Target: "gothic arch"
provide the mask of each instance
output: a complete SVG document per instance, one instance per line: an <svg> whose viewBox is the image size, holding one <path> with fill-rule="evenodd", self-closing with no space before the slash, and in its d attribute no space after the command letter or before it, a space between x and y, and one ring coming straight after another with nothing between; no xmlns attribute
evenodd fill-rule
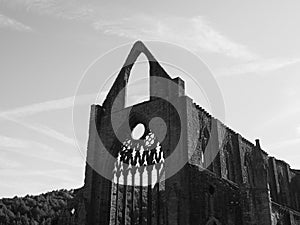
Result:
<svg viewBox="0 0 300 225"><path fill-rule="evenodd" d="M211 217L206 224L207 225L222 225L215 217Z"/></svg>
<svg viewBox="0 0 300 225"><path fill-rule="evenodd" d="M201 147L203 152L205 152L210 136L210 133L207 126L205 126L202 131L201 137L202 141L202 143Z"/></svg>
<svg viewBox="0 0 300 225"><path fill-rule="evenodd" d="M244 156L244 167L246 167L246 173L248 174L246 174L248 182L248 183L250 186L254 186L255 185L254 178L253 170L252 161L251 157L250 152L247 151Z"/></svg>
<svg viewBox="0 0 300 225"><path fill-rule="evenodd" d="M128 83L132 68L140 54L143 53L146 57L148 61L150 70L148 75L151 77L159 77L164 78L168 80L173 80L165 71L154 57L146 47L141 41L137 41L134 45L129 54L124 64L111 88L103 103L104 110L108 113L112 111L118 111L125 108L125 99L126 95L125 91L125 87ZM168 90L165 89L161 83L154 80L150 80L150 99L152 95L151 92L156 90L164 90L158 95L168 95Z"/></svg>
<svg viewBox="0 0 300 225"><path fill-rule="evenodd" d="M227 178L232 181L235 182L235 172L234 157L233 148L230 142L228 141L224 147L224 153L226 165L227 173Z"/></svg>

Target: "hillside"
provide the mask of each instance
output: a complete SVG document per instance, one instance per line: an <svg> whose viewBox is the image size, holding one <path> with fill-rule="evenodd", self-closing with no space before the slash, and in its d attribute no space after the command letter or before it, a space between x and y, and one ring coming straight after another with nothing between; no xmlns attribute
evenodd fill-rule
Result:
<svg viewBox="0 0 300 225"><path fill-rule="evenodd" d="M74 195L74 190L59 190L42 194L35 196L31 196L27 195L23 197L6 198L0 199L0 225L58 225L60 220L59 215L63 212L67 205L67 201L73 199Z"/></svg>

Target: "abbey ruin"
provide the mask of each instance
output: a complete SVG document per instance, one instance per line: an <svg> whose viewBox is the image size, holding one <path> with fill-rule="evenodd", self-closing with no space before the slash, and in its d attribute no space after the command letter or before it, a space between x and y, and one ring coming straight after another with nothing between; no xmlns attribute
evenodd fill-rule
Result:
<svg viewBox="0 0 300 225"><path fill-rule="evenodd" d="M171 78L142 43L138 41L133 47L124 65L102 105L91 105L89 138L84 187L78 192L69 209L74 211L65 212L65 224L93 225L97 224L106 225L267 225L300 225L300 170L291 169L287 163L268 155L260 146L259 139L253 144L209 114L189 97L185 95L184 82L181 78ZM126 87L133 64L141 52L149 59L150 77L154 78L150 83L150 100L128 108L124 107L126 96L122 90ZM138 140L132 139L131 132L137 124L143 124L145 128L144 135ZM160 130L151 125L152 118L161 118L165 124L165 134L160 138ZM112 114L118 119L128 114L127 128L121 124L113 125ZM156 78L166 80L166 82L157 82ZM178 165L183 165L176 171ZM103 171L108 175L103 177Z"/></svg>

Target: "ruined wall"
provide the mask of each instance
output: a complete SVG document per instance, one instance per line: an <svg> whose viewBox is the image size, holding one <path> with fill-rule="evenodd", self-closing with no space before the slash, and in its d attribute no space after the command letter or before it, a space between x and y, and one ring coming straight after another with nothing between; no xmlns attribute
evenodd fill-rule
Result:
<svg viewBox="0 0 300 225"><path fill-rule="evenodd" d="M242 217L242 213L240 201L240 194L238 186L231 182L223 179L219 179L216 175L207 170L203 171L200 167L192 165L188 165L189 175L190 202L190 225L206 224L210 221L214 220L219 221L215 224L229 224L227 225L243 224Z"/></svg>
<svg viewBox="0 0 300 225"><path fill-rule="evenodd" d="M132 50L102 106L95 105L91 108L89 136L85 183L79 198L80 207L76 208L77 224L84 225L100 224L107 225L132 224L163 225L209 225L214 224L221 225L299 225L300 215L300 172L296 170L291 170L287 163L268 156L262 149L258 140L255 145L214 118L190 98L184 95L184 82L179 78L172 79L162 68L143 44L137 43ZM180 151L175 151L178 161L161 162L147 156L145 161L156 166L163 166L165 170L157 175L169 177L151 186L152 170L124 168L115 170L116 164L98 160L106 156L100 149L99 137L105 141L105 147L114 158L120 157L124 162L134 163L133 157L128 154L129 150L121 156L125 140L129 139L130 131L124 130L122 123L118 128L122 140L117 139L111 124L111 114L117 118L121 118L129 111L133 112L130 123L134 124L141 123L145 125L147 132L158 133L148 128L149 118L156 116L162 118L166 122L168 130L163 142L159 143L165 160L171 155L177 144ZM161 99L152 97L148 101L136 105L131 108L124 108L125 102L125 93L121 92L121 97L116 100L117 95L127 84L131 69L134 62L142 51L150 61L150 76L159 76L167 79L177 84L173 87L151 79L150 86L151 95L165 97L173 100L175 110ZM112 182L115 178L140 175L146 173L149 179L147 185L135 185L134 180L131 184ZM111 177L105 178L95 171L95 167L109 171L118 171L111 173ZM172 174L173 167L178 164L180 160L186 162L178 173ZM114 112L111 107L114 103L117 107Z"/></svg>
<svg viewBox="0 0 300 225"><path fill-rule="evenodd" d="M271 189L271 196L273 201L277 203L291 208L296 210L300 210L299 205L299 193L300 189L299 180L299 175L295 170L291 170L289 165L285 161L275 159L274 157L269 157L269 181Z"/></svg>
<svg viewBox="0 0 300 225"><path fill-rule="evenodd" d="M195 172L195 176L202 176L208 172L214 173L214 179L221 182L214 187L222 192L223 186L221 185L222 181L230 183L236 186L240 201L236 204L241 213L240 215L243 219L243 224L271 224L271 207L267 173L268 167L267 162L268 156L260 148L259 143L254 145L211 116L203 109L196 104L192 104L188 110L188 118L191 122L189 137L188 141L191 147L197 146L194 151L194 148L189 148L189 163L197 166L203 170ZM203 184L205 188L200 184L196 184L190 192L193 199L198 193L199 202L194 198L192 205L198 204L201 210L194 212L191 208L191 216L199 217L208 219L208 205L203 206L201 202L208 202L203 197L207 191L207 186L209 182L206 179ZM224 224L234 223L225 216L220 214L213 216L215 219L222 220ZM216 197L219 201L217 206L230 215L224 208L228 202L221 200L221 197ZM190 181L191 185L195 185L194 181ZM199 221L200 224L205 221ZM198 185L198 189L194 188ZM202 192L202 197L199 196Z"/></svg>
<svg viewBox="0 0 300 225"><path fill-rule="evenodd" d="M292 196L291 194L293 201L294 207L292 207L298 211L300 211L300 171L298 170L290 170L291 172L291 190Z"/></svg>
<svg viewBox="0 0 300 225"><path fill-rule="evenodd" d="M300 223L300 213L289 208L278 204L274 202L272 202L272 225L276 225L280 224L287 225L299 225Z"/></svg>

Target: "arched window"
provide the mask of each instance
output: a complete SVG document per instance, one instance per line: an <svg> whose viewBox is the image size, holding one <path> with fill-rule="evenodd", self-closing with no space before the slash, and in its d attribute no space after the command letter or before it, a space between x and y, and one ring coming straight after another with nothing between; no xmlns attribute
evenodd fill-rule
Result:
<svg viewBox="0 0 300 225"><path fill-rule="evenodd" d="M127 107L135 105L142 102L150 100L150 91L149 82L150 84L149 72L150 70L148 61L145 55L141 54L137 59L130 71L130 76L126 89L126 96L125 107Z"/></svg>
<svg viewBox="0 0 300 225"><path fill-rule="evenodd" d="M205 152L210 136L210 134L207 127L205 127L202 132L201 138L202 140L201 147L203 152Z"/></svg>
<svg viewBox="0 0 300 225"><path fill-rule="evenodd" d="M207 225L222 225L215 217L211 217L206 224Z"/></svg>
<svg viewBox="0 0 300 225"><path fill-rule="evenodd" d="M225 145L224 149L224 153L226 164L227 174L227 178L232 181L235 182L235 173L234 156L232 150L232 148L229 142Z"/></svg>
<svg viewBox="0 0 300 225"><path fill-rule="evenodd" d="M252 169L253 169L252 166L251 157L249 152L246 152L245 155L244 164L245 168L246 166L247 178L249 185L253 186L255 185L254 181L254 177Z"/></svg>
<svg viewBox="0 0 300 225"><path fill-rule="evenodd" d="M164 154L160 143L153 132L147 128L142 128L141 124L137 124L133 130L130 138L124 140L118 152L117 159L114 170L114 182L116 183L128 185L136 185L138 184L144 186L157 184L158 180L161 175L160 173L162 170L162 165L164 161ZM152 170L151 171L151 184L148 183L148 179L146 175L143 171L148 169ZM143 174L141 179L140 175Z"/></svg>

